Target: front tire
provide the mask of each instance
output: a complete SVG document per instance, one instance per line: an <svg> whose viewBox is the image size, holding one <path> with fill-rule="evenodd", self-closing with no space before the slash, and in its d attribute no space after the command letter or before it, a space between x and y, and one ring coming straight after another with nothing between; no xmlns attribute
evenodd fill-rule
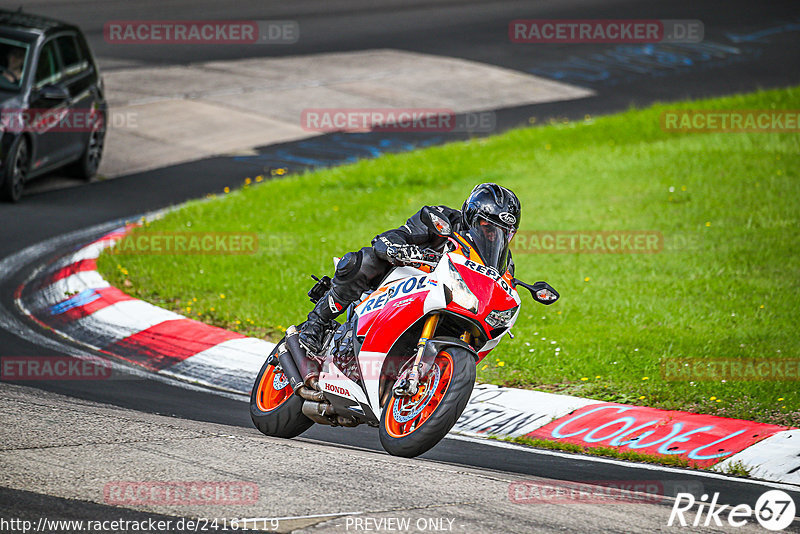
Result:
<svg viewBox="0 0 800 534"><path fill-rule="evenodd" d="M252 420L257 429L267 436L286 438L292 438L301 434L313 425L312 421L302 414L302 398L294 394L288 381L282 372L276 372L276 368L265 361L256 379L251 393L250 404L250 411ZM271 353L276 354L279 342Z"/></svg>
<svg viewBox="0 0 800 534"><path fill-rule="evenodd" d="M69 170L72 175L87 182L91 180L96 175L99 168L103 153L106 132L105 127L102 123L98 123L97 127L92 129L83 152L78 160L70 166Z"/></svg>
<svg viewBox="0 0 800 534"><path fill-rule="evenodd" d="M476 376L475 359L468 351L457 347L448 347L438 354L430 371L420 382L419 392L412 397L396 397L393 393L382 412L379 433L381 442L385 450L393 455L405 457L415 457L432 448L450 431L462 413L472 393Z"/></svg>
<svg viewBox="0 0 800 534"><path fill-rule="evenodd" d="M28 144L25 138L20 136L12 145L7 155L3 171L2 194L3 199L10 202L18 202L21 198L24 186L30 167L30 160Z"/></svg>

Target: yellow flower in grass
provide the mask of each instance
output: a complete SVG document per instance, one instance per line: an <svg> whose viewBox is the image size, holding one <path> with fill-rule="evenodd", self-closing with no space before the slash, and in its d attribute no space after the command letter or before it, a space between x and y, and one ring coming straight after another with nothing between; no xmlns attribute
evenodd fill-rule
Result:
<svg viewBox="0 0 800 534"><path fill-rule="evenodd" d="M501 361L496 364L500 367L502 367L506 364L502 361Z"/></svg>
<svg viewBox="0 0 800 534"><path fill-rule="evenodd" d="M642 378L643 381L649 380L649 377L645 376L643 377Z"/></svg>
<svg viewBox="0 0 800 534"><path fill-rule="evenodd" d="M581 377L581 379L579 380L583 381L587 381L588 379L588 377Z"/></svg>
<svg viewBox="0 0 800 534"><path fill-rule="evenodd" d="M482 371L487 369L488 367L488 365L486 364L484 364L481 369Z"/></svg>
<svg viewBox="0 0 800 534"><path fill-rule="evenodd" d="M226 186L223 190L226 194L230 192L230 188Z"/></svg>
<svg viewBox="0 0 800 534"><path fill-rule="evenodd" d="M715 396L711 396L710 399L711 400L713 401L717 399L717 397Z"/></svg>

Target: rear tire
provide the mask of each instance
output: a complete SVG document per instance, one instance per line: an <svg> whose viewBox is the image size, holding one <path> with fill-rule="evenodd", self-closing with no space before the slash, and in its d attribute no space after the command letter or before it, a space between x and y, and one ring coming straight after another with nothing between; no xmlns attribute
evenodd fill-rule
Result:
<svg viewBox="0 0 800 534"><path fill-rule="evenodd" d="M256 379L251 393L250 404L250 411L252 420L257 429L267 436L286 438L293 438L303 433L315 423L302 414L302 408L303 398L293 394L292 389L282 372L275 373L275 368L265 361ZM276 354L279 342L270 354Z"/></svg>
<svg viewBox="0 0 800 534"><path fill-rule="evenodd" d="M393 393L382 412L379 431L381 442L385 450L393 455L405 457L415 457L429 450L445 437L461 415L472 393L476 376L475 359L467 350L456 347L448 347L437 355L431 370L420 382L420 391L413 397L396 397Z"/></svg>

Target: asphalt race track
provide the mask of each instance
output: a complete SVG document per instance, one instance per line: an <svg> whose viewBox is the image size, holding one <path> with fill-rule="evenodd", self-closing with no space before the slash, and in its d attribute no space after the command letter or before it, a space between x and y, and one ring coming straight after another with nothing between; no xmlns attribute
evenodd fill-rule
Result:
<svg viewBox="0 0 800 534"><path fill-rule="evenodd" d="M84 29L102 68L109 70L146 65L185 64L189 62L386 48L457 57L496 65L593 89L597 95L573 101L496 110L498 131L551 117L579 118L653 103L800 84L800 40L797 27L800 17L796 2L696 2L692 1L618 2L567 1L556 3L470 1L298 2L270 4L249 0L228 4L206 0L165 2L120 0L87 2L34 1L25 2L25 10L75 22ZM88 184L77 184L59 177L41 177L17 205L0 204L0 260L41 241L110 221L121 220L213 192L274 167L283 166L294 170L345 161L351 154L330 157L337 135L324 135L310 142L298 141L275 147L261 147L257 156L211 158ZM701 475L687 471L654 474L650 469L613 462L579 460L567 454L548 454L519 447L500 448L495 444L448 438L422 457L442 464L570 481L669 479L701 482L707 492L721 492L720 502L753 504L766 487L751 481ZM700 19L705 25L704 46L656 45L634 69L613 50L615 45L522 45L510 43L506 34L509 20L528 18ZM23 384L48 392L147 413L230 426L254 433L245 402L134 375L126 382L74 381ZM289 19L299 21L302 36L295 46L116 46L103 41L103 24L110 19ZM74 503L34 493L0 489L0 511L7 516L35 516L38 509L66 517L120 517L119 509L84 502ZM297 441L334 444L357 450L382 451L374 428L333 429L316 426ZM45 348L27 336L0 329L0 353L4 356L53 356L69 353L55 344ZM14 273L0 273L0 309L13 310L13 292L32 266L59 251L49 251L46 256L32 257ZM401 141L416 146L446 142L455 136L411 136ZM380 137L361 133L360 142L380 146ZM19 2L0 2L5 9L18 7ZM304 157L287 165L286 154ZM64 241L62 251L74 244ZM800 492L792 495L800 504Z"/></svg>

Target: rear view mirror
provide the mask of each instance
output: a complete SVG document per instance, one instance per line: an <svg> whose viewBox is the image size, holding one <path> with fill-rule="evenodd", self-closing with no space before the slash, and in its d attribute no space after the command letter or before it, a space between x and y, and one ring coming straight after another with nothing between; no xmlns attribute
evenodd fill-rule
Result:
<svg viewBox="0 0 800 534"><path fill-rule="evenodd" d="M47 85L38 90L38 97L47 100L61 101L69 99L70 95L66 88L62 86L56 85Z"/></svg>
<svg viewBox="0 0 800 534"><path fill-rule="evenodd" d="M425 221L429 227L429 228L442 237L448 237L452 235L452 229L449 221L430 210L426 210L425 215L427 215L428 221Z"/></svg>
<svg viewBox="0 0 800 534"><path fill-rule="evenodd" d="M531 285L514 278L515 285L519 285L529 290L534 300L545 305L549 305L557 301L560 297L559 293L551 286L545 282L539 281Z"/></svg>

